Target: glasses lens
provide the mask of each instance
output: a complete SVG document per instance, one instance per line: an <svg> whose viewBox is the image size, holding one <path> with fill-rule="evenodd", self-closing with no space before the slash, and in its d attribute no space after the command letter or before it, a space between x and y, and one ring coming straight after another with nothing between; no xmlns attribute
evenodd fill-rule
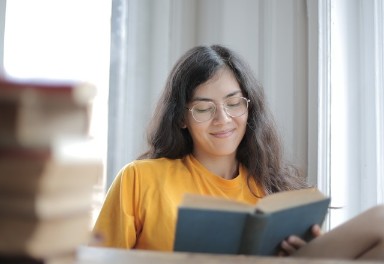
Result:
<svg viewBox="0 0 384 264"><path fill-rule="evenodd" d="M246 98L240 97L232 97L234 98L230 98L225 101L224 106L226 110L227 114L233 117L237 117L242 115L246 113L247 111L248 105L248 101Z"/></svg>
<svg viewBox="0 0 384 264"><path fill-rule="evenodd" d="M200 102L192 107L192 114L194 119L198 122L204 122L210 120L213 116L215 112L216 108L215 104L211 102Z"/></svg>

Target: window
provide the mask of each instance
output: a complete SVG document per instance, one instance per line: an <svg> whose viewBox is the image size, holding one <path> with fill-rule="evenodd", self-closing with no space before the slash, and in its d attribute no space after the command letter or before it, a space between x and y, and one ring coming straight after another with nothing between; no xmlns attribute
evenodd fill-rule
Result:
<svg viewBox="0 0 384 264"><path fill-rule="evenodd" d="M106 160L107 128L107 110L109 78L109 57L111 1L99 0L84 0L80 1L72 0L61 1L39 0L32 1L26 0L14 0L6 2L6 11L4 43L4 67L7 73L13 76L24 78L64 79L86 81L95 84L98 90L93 107L93 116L90 133L97 143L101 156ZM101 203L104 196L97 199ZM98 192L104 194L103 189Z"/></svg>
<svg viewBox="0 0 384 264"><path fill-rule="evenodd" d="M383 76L384 72L383 65L384 34L383 29L384 22L382 1L344 0L328 1L319 1L320 40L319 45L319 103L319 179L321 186L332 198L332 206L341 208L330 211L330 228L334 227L364 210L378 203L383 203L384 183L383 127L384 119Z"/></svg>

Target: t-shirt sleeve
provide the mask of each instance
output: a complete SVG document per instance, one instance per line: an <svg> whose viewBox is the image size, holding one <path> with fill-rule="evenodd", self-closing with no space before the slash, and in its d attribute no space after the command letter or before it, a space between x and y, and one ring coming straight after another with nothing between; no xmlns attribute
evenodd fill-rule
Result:
<svg viewBox="0 0 384 264"><path fill-rule="evenodd" d="M137 203L138 205L138 189L136 175L134 168L132 166L128 165L120 171L114 180L109 189L93 230L93 233L101 239L101 245L106 247L125 248L131 248L135 247L138 230L140 230Z"/></svg>

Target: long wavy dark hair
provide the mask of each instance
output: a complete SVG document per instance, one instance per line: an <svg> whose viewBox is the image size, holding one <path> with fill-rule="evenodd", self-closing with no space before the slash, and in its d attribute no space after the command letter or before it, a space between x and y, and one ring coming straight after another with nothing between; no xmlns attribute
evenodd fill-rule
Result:
<svg viewBox="0 0 384 264"><path fill-rule="evenodd" d="M186 105L191 100L196 87L212 78L219 69L226 67L234 73L244 96L250 100L246 132L237 150L236 159L248 169L248 187L252 178L263 187L267 194L282 191L307 187L306 181L295 167L284 163L282 157L281 144L276 130L274 121L266 104L263 88L255 78L248 64L237 54L228 48L218 45L212 46L197 46L186 52L176 63L169 75L164 89L149 127L147 137L149 148L139 159L149 158L151 159L163 157L171 159L181 158L191 153L193 149L193 144L191 136L187 129L183 129Z"/></svg>

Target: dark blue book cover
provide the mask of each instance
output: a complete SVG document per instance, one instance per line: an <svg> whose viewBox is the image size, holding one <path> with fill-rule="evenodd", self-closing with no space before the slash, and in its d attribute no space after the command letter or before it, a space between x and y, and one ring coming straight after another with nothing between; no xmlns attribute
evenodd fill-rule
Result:
<svg viewBox="0 0 384 264"><path fill-rule="evenodd" d="M239 254L271 256L276 255L279 249L280 243L290 235L296 235L308 242L312 239L311 227L315 224L322 224L327 213L330 200L328 198L320 201L270 213L257 212L254 214L249 214L246 222L244 226L244 231L242 241L240 248Z"/></svg>
<svg viewBox="0 0 384 264"><path fill-rule="evenodd" d="M241 242L243 232L243 228L248 215L247 213L223 211L216 211L203 209L199 210L188 208L181 208L178 215L179 223L177 226L174 251L182 251L208 253L237 254L239 250L239 246Z"/></svg>
<svg viewBox="0 0 384 264"><path fill-rule="evenodd" d="M175 236L174 251L226 254L260 255L267 256L275 255L281 242L290 235L296 235L307 241L312 240L310 229L315 224L322 225L328 210L330 199L322 195L318 190L312 189L288 191L267 196L255 206L236 203L228 200L206 196L195 197L200 202L192 202L193 204L182 204L179 208ZM190 196L187 200L190 202L194 200ZM229 206L224 207L227 201ZM214 207L217 200L217 208Z"/></svg>

